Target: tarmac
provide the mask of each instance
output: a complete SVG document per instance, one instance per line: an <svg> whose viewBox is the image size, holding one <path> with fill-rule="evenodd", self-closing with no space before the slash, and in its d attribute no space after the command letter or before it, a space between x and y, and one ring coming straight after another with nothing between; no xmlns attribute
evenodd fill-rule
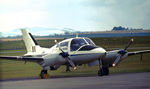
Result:
<svg viewBox="0 0 150 89"><path fill-rule="evenodd" d="M4 81L0 81L0 89L150 89L150 72L145 72L143 73L135 73L117 74L112 74L108 76L105 76L101 77L97 76L75 77L64 77L45 79L25 79Z"/></svg>

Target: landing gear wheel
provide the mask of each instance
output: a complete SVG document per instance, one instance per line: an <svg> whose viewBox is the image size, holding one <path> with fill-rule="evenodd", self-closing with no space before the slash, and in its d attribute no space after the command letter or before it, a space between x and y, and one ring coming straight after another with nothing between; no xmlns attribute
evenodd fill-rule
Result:
<svg viewBox="0 0 150 89"><path fill-rule="evenodd" d="M50 76L47 74L47 70L42 70L40 76L41 79L46 79Z"/></svg>
<svg viewBox="0 0 150 89"><path fill-rule="evenodd" d="M109 67L104 67L104 66L101 59L100 61L99 59L99 67L98 76L109 75Z"/></svg>
<svg viewBox="0 0 150 89"><path fill-rule="evenodd" d="M103 75L107 75L105 76L109 75L109 68L107 67L105 68L103 68Z"/></svg>
<svg viewBox="0 0 150 89"><path fill-rule="evenodd" d="M105 76L109 75L109 68L105 67L107 68L103 68L98 71L98 76Z"/></svg>
<svg viewBox="0 0 150 89"><path fill-rule="evenodd" d="M103 69L100 69L98 72L98 76L103 76Z"/></svg>

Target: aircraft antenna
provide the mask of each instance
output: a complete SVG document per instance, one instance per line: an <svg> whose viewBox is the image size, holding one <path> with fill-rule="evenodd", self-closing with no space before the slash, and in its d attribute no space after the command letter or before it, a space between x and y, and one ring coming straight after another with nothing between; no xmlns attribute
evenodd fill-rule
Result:
<svg viewBox="0 0 150 89"><path fill-rule="evenodd" d="M76 33L76 38L78 38L78 33Z"/></svg>

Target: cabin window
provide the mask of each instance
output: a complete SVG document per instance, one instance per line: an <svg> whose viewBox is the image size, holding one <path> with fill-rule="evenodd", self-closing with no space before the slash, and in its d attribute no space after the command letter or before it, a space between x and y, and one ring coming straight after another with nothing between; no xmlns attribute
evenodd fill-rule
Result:
<svg viewBox="0 0 150 89"><path fill-rule="evenodd" d="M63 48L61 49L65 51L68 50L68 42L64 42L60 43L60 47Z"/></svg>
<svg viewBox="0 0 150 89"><path fill-rule="evenodd" d="M63 42L59 44L61 45L59 46L64 47L64 46L68 47L68 42Z"/></svg>

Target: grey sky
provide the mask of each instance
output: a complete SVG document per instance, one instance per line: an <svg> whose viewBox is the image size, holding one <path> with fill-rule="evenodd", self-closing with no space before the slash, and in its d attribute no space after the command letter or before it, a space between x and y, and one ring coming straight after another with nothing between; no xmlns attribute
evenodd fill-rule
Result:
<svg viewBox="0 0 150 89"><path fill-rule="evenodd" d="M110 30L115 26L120 26L136 28L140 28L149 29L150 27L149 22L150 24L150 0L1 0L0 3L0 32L10 32L14 29L28 27L26 28L36 27L57 28L61 29L65 28L69 28L82 31L97 31Z"/></svg>
<svg viewBox="0 0 150 89"><path fill-rule="evenodd" d="M109 30L110 29L114 26L119 26L119 25L127 27L139 28L143 28L148 29L150 28L149 22L150 24L150 0L88 0L83 4L88 7L89 7L92 13L89 19L94 22L96 23L97 21L96 28L99 24L100 27L105 29L105 28Z"/></svg>

